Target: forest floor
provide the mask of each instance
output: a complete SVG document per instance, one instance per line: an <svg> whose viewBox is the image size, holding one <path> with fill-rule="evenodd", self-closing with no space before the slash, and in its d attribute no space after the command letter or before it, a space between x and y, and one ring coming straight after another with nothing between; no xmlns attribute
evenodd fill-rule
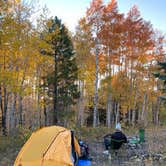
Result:
<svg viewBox="0 0 166 166"><path fill-rule="evenodd" d="M147 129L145 131L145 143L140 144L139 143L137 147L129 147L128 144L124 145L118 152L117 155L111 152L107 153L104 148L103 140L103 136L109 132L109 130L104 128L99 128L94 131L94 129L82 129L81 132L76 131L76 135L77 135L89 145L90 154L90 158L92 158L92 166L111 166L109 165L118 166L162 166L166 165L166 127L161 127L163 128L159 128ZM0 136L0 166L13 166L14 161L20 149L24 143L26 139L25 138L21 138L17 136L12 137L8 137ZM137 134L137 130L135 129L131 129L129 130L124 131L127 136L136 136Z"/></svg>
<svg viewBox="0 0 166 166"><path fill-rule="evenodd" d="M105 150L102 138L101 137L100 141L89 142L89 144L92 160L92 166L165 166L166 164L166 128L158 129L160 128L156 128L154 129L146 129L145 132L146 139L144 143L140 143L136 145L126 144L118 151L116 156L115 151L105 151ZM128 132L127 135L129 137L137 136L137 132L133 133L134 132Z"/></svg>

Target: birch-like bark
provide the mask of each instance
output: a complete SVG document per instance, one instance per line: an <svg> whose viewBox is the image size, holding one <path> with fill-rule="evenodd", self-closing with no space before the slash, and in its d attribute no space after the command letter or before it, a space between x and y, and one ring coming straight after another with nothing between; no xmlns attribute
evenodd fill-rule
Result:
<svg viewBox="0 0 166 166"><path fill-rule="evenodd" d="M98 78L99 64L99 52L98 45L99 43L97 38L96 40L96 61L95 59L96 65L95 79L95 83L94 98L94 103L93 118L93 127L95 128L97 124L97 115L98 109L97 111L98 97Z"/></svg>
<svg viewBox="0 0 166 166"><path fill-rule="evenodd" d="M107 103L107 108L106 113L107 111L106 116L106 124L108 128L111 127L111 114L113 106L112 105L111 100L112 102L111 87L111 80L110 82L112 74L111 71L112 73L111 66L111 52L109 48L108 49L108 55L109 69L108 78L109 76L108 88Z"/></svg>
<svg viewBox="0 0 166 166"><path fill-rule="evenodd" d="M132 99L133 85L133 62L131 59L130 64L131 65L130 68L131 68L130 71L130 99L129 97L130 101L129 109L128 112L129 110L128 115L128 121L130 125L131 121L131 115L132 103ZM132 50L131 53L130 55L132 55Z"/></svg>
<svg viewBox="0 0 166 166"><path fill-rule="evenodd" d="M78 99L78 104L77 119L77 124L80 128L81 127L84 125L84 112L85 106L84 91L84 81L79 81L80 96L79 101Z"/></svg>
<svg viewBox="0 0 166 166"><path fill-rule="evenodd" d="M154 109L155 113L155 125L159 125L159 107L160 101L159 97L157 97L155 107L155 111Z"/></svg>
<svg viewBox="0 0 166 166"><path fill-rule="evenodd" d="M120 121L119 116L119 102L117 102L116 105L116 119L115 124L116 124Z"/></svg>
<svg viewBox="0 0 166 166"><path fill-rule="evenodd" d="M145 113L147 105L148 100L148 96L146 92L144 95L144 99L142 109L141 120L143 120L144 122L145 118Z"/></svg>
<svg viewBox="0 0 166 166"><path fill-rule="evenodd" d="M12 93L11 91L10 95L10 99L9 112L9 133L11 130L12 132L15 127L15 122L16 124L15 120L16 106L17 95L16 92Z"/></svg>
<svg viewBox="0 0 166 166"><path fill-rule="evenodd" d="M112 108L111 101L111 93L108 93L107 101L107 105L106 116L106 124L108 128L111 126L111 112Z"/></svg>
<svg viewBox="0 0 166 166"><path fill-rule="evenodd" d="M132 125L134 126L135 125L136 111L136 106L138 93L137 87L136 86L136 90L134 98L134 105L132 113Z"/></svg>

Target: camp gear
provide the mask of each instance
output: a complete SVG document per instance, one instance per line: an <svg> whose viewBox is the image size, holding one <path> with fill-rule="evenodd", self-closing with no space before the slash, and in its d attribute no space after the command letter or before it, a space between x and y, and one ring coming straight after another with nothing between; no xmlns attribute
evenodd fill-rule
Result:
<svg viewBox="0 0 166 166"><path fill-rule="evenodd" d="M139 129L139 135L140 143L143 142L145 142L145 130L143 129Z"/></svg>
<svg viewBox="0 0 166 166"><path fill-rule="evenodd" d="M129 136L131 137L127 137L128 143L133 144L138 144L139 143L139 139L138 136Z"/></svg>
<svg viewBox="0 0 166 166"><path fill-rule="evenodd" d="M108 134L104 136L104 141L105 149L108 150L110 145L111 138L111 134Z"/></svg>
<svg viewBox="0 0 166 166"><path fill-rule="evenodd" d="M80 140L78 142L80 146L80 149L81 153L79 158L82 159L88 159L89 157L89 150L88 143L87 145L84 141Z"/></svg>
<svg viewBox="0 0 166 166"><path fill-rule="evenodd" d="M120 131L118 131L114 132L111 136L111 140L110 145L112 149L117 149L118 150L121 146L123 143L127 143L127 139L125 135Z"/></svg>
<svg viewBox="0 0 166 166"><path fill-rule="evenodd" d="M72 132L69 130L63 127L57 126L51 126L49 127L45 127L33 133L31 136L22 148L19 153L15 161L14 166L66 166L75 166L76 160L75 156L72 155L73 151L78 156L80 156L80 147L75 137L72 138ZM73 143L73 148L72 146Z"/></svg>
<svg viewBox="0 0 166 166"><path fill-rule="evenodd" d="M137 136L131 136L127 138L128 142L128 147L133 149L134 147L135 149L138 148L139 141L139 137Z"/></svg>
<svg viewBox="0 0 166 166"><path fill-rule="evenodd" d="M125 135L120 131L117 131L112 134L108 134L104 136L104 144L107 151L109 148L112 149L116 149L118 150L121 146L123 143L127 143L127 139Z"/></svg>
<svg viewBox="0 0 166 166"><path fill-rule="evenodd" d="M79 160L78 162L78 166L91 166L91 161L89 160Z"/></svg>

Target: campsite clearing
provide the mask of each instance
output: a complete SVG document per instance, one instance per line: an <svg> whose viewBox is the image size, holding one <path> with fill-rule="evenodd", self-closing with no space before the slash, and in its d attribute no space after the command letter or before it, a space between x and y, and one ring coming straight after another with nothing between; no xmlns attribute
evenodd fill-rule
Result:
<svg viewBox="0 0 166 166"><path fill-rule="evenodd" d="M166 156L166 148L165 146L166 142L165 137L166 139L166 128L162 127L164 128L146 129L146 135L145 133L146 139L147 149L144 151L149 152L144 154L145 156L143 161L146 163L151 165L155 163L155 166L164 165L166 164L166 160L165 162ZM109 156L103 154L104 148L103 144L102 133L101 132L97 132L97 134L93 136L95 137L89 136L84 130L84 133L81 133L88 144L90 149L90 154L92 158L92 166L107 166L112 162L124 164L132 165L137 164L140 162L142 162L139 157L133 156L128 160L122 160L122 158L119 158L114 160L110 160ZM19 138L21 137L6 137L0 136L0 165L3 166L13 166L14 161L24 142ZM124 148L121 154L125 155L126 152ZM127 133L127 130L126 133L131 135L135 133ZM87 135L87 137L84 136Z"/></svg>

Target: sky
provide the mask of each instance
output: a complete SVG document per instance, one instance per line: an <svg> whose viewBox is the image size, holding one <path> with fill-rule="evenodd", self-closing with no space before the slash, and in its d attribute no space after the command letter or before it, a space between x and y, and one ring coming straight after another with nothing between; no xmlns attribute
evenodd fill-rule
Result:
<svg viewBox="0 0 166 166"><path fill-rule="evenodd" d="M74 32L75 27L78 23L78 20L85 15L87 9L90 5L91 0L40 0L40 5L42 6L46 5L47 7L50 11L50 15L52 16L56 16L60 19L61 19L63 23L67 26L69 30ZM158 29L162 31L165 35L166 33L166 0L117 0L119 12L122 13L126 14L130 9L133 5L137 5L142 17L145 19L143 20L150 21L153 25L154 29ZM110 0L104 0L106 4Z"/></svg>

